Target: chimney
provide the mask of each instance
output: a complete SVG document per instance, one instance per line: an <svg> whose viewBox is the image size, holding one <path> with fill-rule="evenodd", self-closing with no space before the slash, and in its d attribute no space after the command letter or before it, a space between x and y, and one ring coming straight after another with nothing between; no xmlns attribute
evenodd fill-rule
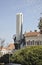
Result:
<svg viewBox="0 0 42 65"><path fill-rule="evenodd" d="M31 29L30 32L32 32Z"/></svg>
<svg viewBox="0 0 42 65"><path fill-rule="evenodd" d="M34 30L34 32L37 32L37 30Z"/></svg>

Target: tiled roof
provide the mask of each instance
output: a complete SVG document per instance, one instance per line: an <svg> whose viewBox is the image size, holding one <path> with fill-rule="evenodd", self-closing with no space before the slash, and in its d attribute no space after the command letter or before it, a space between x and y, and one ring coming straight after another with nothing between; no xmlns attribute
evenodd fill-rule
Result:
<svg viewBox="0 0 42 65"><path fill-rule="evenodd" d="M0 50L7 49L6 47L2 47L2 49L0 46Z"/></svg>
<svg viewBox="0 0 42 65"><path fill-rule="evenodd" d="M25 35L25 37L30 37L37 36L41 33L39 32L26 32Z"/></svg>
<svg viewBox="0 0 42 65"><path fill-rule="evenodd" d="M0 49L1 51L1 46Z"/></svg>
<svg viewBox="0 0 42 65"><path fill-rule="evenodd" d="M7 49L10 50L15 49L15 47L13 43L10 43Z"/></svg>
<svg viewBox="0 0 42 65"><path fill-rule="evenodd" d="M7 50L11 50L15 49L15 45L12 43L11 43L7 46L9 47L4 47L1 49L1 46L0 49L1 50L5 49Z"/></svg>

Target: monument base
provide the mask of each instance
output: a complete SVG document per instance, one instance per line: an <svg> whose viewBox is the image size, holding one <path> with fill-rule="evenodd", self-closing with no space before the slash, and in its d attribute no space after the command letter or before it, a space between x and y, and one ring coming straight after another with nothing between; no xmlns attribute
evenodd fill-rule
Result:
<svg viewBox="0 0 42 65"><path fill-rule="evenodd" d="M20 49L20 44L21 43L17 42L13 45L15 45L15 49L17 50Z"/></svg>

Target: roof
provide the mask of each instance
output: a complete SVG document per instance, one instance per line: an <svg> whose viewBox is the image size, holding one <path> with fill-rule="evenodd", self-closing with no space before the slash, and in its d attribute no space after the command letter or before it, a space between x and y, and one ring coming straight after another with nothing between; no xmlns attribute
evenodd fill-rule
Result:
<svg viewBox="0 0 42 65"><path fill-rule="evenodd" d="M1 49L1 45L0 48L0 50L2 50L4 49L7 50L11 50L15 49L15 45L12 43L11 43L7 46L9 47L2 47L2 49Z"/></svg>
<svg viewBox="0 0 42 65"><path fill-rule="evenodd" d="M39 35L41 33L39 32L26 32L25 35L25 37L34 37Z"/></svg>
<svg viewBox="0 0 42 65"><path fill-rule="evenodd" d="M2 47L2 49L0 46L0 50L7 49L6 47Z"/></svg>
<svg viewBox="0 0 42 65"><path fill-rule="evenodd" d="M12 50L15 49L15 45L12 43L11 42L7 48L8 50Z"/></svg>

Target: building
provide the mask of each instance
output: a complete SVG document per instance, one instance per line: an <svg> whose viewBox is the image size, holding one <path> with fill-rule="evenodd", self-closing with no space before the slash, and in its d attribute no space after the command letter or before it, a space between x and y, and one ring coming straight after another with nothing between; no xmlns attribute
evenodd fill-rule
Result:
<svg viewBox="0 0 42 65"><path fill-rule="evenodd" d="M25 34L26 46L29 45L29 46L34 45L42 45L42 17L40 17L40 21L38 25L38 26L40 30L38 33L36 30L33 32L32 31L30 32L25 33L24 36Z"/></svg>
<svg viewBox="0 0 42 65"><path fill-rule="evenodd" d="M2 49L0 46L0 50L1 56L8 53L8 51L6 47L2 47Z"/></svg>
<svg viewBox="0 0 42 65"><path fill-rule="evenodd" d="M29 45L27 46L38 45L42 45L42 34L39 33L41 32L29 32L25 33L25 34L26 46Z"/></svg>
<svg viewBox="0 0 42 65"><path fill-rule="evenodd" d="M8 52L9 53L13 53L13 52L15 48L15 47L14 43L10 43L7 48Z"/></svg>
<svg viewBox="0 0 42 65"><path fill-rule="evenodd" d="M3 47L1 48L0 46L0 52L2 55L6 54L10 54L8 53L12 54L15 48L15 47L14 43L10 43L7 47Z"/></svg>

